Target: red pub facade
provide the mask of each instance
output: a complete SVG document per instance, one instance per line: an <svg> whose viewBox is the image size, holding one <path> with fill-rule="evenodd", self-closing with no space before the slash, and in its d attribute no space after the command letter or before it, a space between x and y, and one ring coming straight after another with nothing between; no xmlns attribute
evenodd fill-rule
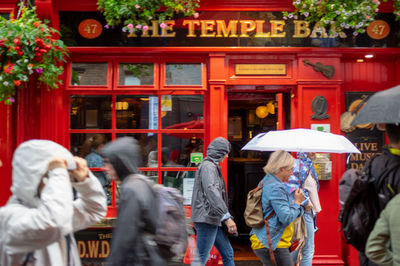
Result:
<svg viewBox="0 0 400 266"><path fill-rule="evenodd" d="M10 195L12 153L21 142L35 138L51 139L70 149L74 154L84 156L82 149L85 141L100 134L111 140L123 136L133 136L141 142L143 159L140 169L156 182L180 188L186 199L187 210L190 211L190 196L193 174L208 145L215 137L224 136L231 141L233 149L229 159L221 165L227 183L232 212L237 222L242 241L239 246L245 245L249 229L244 224L242 215L247 192L256 186L263 175L262 169L269 154L240 151L245 143L258 133L276 129L311 128L347 135L361 151L362 155L351 155L347 161L345 155L321 155L316 163L320 176L320 197L323 211L318 215L318 232L316 236L314 264L325 265L357 265L356 252L345 244L339 231L340 225L337 220L339 210L338 193L338 182L342 173L349 167L359 167L372 155L379 152L384 142L383 133L371 125L346 127L341 115L347 112L356 112L371 93L392 87L400 83L400 40L397 35L398 27L391 14L391 3L382 3L377 20L379 26L358 37L350 35L343 39L335 38L320 29L306 26L301 20L283 21L281 11L292 10L291 1L200 1L199 18L177 18L168 22L166 28L157 31L157 22L141 36L128 35L119 29L106 29L104 19L97 11L96 0L37 0L36 4L39 17L50 20L51 25L60 30L70 52L62 77L63 85L52 91L33 85L19 91L13 105L0 104L0 154L2 178L0 205L4 205ZM110 194L108 216L103 225L87 230L80 243L81 258L101 262L108 255L110 232L118 204L118 184L113 182L106 188ZM0 13L16 13L17 1L7 0L0 3ZM90 232L96 232L99 241L93 252L86 251L91 249ZM383 25L390 28L389 33L378 30ZM93 172L101 173L101 168L93 166ZM236 259L253 259L243 254Z"/></svg>

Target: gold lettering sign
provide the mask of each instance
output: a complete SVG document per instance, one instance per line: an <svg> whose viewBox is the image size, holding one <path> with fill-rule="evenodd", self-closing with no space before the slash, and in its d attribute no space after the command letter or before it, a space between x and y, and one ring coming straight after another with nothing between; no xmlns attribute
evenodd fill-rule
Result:
<svg viewBox="0 0 400 266"><path fill-rule="evenodd" d="M236 64L235 67L235 74L238 75L286 75L286 64Z"/></svg>

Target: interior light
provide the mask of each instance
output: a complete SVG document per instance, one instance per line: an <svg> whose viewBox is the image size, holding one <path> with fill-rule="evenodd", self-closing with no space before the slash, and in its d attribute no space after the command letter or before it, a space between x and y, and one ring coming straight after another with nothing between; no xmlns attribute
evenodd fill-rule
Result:
<svg viewBox="0 0 400 266"><path fill-rule="evenodd" d="M356 62L360 63L365 61L362 59L358 59L357 58Z"/></svg>
<svg viewBox="0 0 400 266"><path fill-rule="evenodd" d="M365 58L372 58L375 56L372 54L367 54L366 53Z"/></svg>

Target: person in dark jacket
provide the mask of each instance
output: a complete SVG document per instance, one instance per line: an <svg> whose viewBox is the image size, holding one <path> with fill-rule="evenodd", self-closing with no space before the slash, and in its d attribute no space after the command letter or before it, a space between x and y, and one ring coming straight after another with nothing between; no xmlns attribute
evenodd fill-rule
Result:
<svg viewBox="0 0 400 266"><path fill-rule="evenodd" d="M400 125L390 124L385 125L386 130L386 134L389 142L388 146L383 148L382 154L374 159L373 160L371 166L371 176L376 177L380 176L386 169L394 169L387 173L374 182L374 186L375 184L376 193L378 193L380 212L384 209L391 198L393 198L396 194L400 193ZM365 266L374 266L377 265L368 260L364 253L359 252L360 261L360 265ZM390 185L390 187L386 186L382 188L377 187L379 182ZM388 195L392 195L389 198Z"/></svg>
<svg viewBox="0 0 400 266"><path fill-rule="evenodd" d="M229 266L234 265L233 254L233 250L227 237L224 233L222 227L223 222L231 235L237 233L236 225L231 216L228 210L228 200L225 181L224 181L219 164L227 157L230 150L230 145L229 141L222 137L218 137L211 142L207 149L207 155L203 162L199 165L195 175L195 180L192 197L191 210L191 218L197 233L197 237L196 241L198 252L202 265L205 265L213 245L215 246L221 255L224 266Z"/></svg>
<svg viewBox="0 0 400 266"><path fill-rule="evenodd" d="M113 233L111 245L111 254L107 261L106 265L121 266L127 265L150 266L159 266L166 265L166 261L161 256L156 244L152 238L155 233L156 229L158 210L156 196L152 189L143 179L135 178L134 174L138 173L137 167L141 161L139 145L135 139L131 137L123 137L107 144L103 148L101 153L104 158L106 171L113 179L118 178L121 182L119 207L117 221Z"/></svg>

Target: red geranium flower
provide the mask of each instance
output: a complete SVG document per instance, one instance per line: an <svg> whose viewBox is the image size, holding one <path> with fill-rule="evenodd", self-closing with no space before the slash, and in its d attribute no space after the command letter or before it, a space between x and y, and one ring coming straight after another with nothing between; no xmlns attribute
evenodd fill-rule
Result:
<svg viewBox="0 0 400 266"><path fill-rule="evenodd" d="M39 27L40 26L40 22L38 21L34 22L33 24L35 27Z"/></svg>
<svg viewBox="0 0 400 266"><path fill-rule="evenodd" d="M10 74L12 72L14 64L10 64L10 63L6 65L5 64L4 68L3 68L5 73Z"/></svg>
<svg viewBox="0 0 400 266"><path fill-rule="evenodd" d="M14 80L14 84L17 86L20 86L21 85L21 81L19 80Z"/></svg>

